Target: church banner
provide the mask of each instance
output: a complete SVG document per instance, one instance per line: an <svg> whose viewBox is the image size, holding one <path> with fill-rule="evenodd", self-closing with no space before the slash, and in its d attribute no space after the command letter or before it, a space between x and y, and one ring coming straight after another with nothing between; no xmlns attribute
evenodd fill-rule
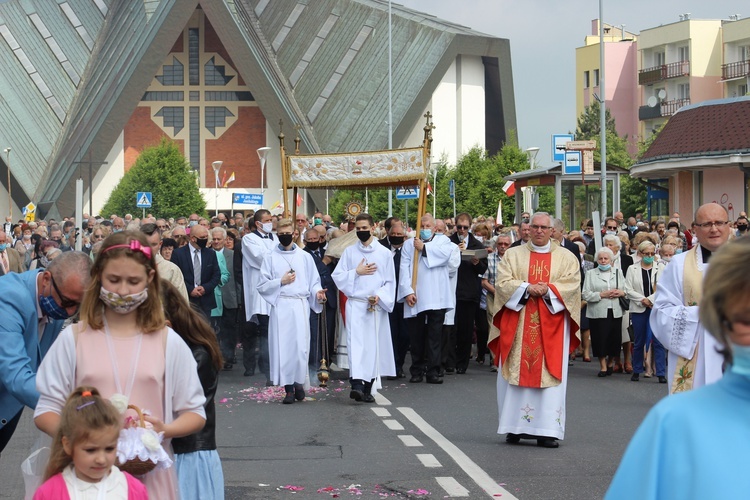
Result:
<svg viewBox="0 0 750 500"><path fill-rule="evenodd" d="M398 185L412 184L426 177L427 169L423 148L416 148L369 152L311 155L287 155L287 167L289 187L371 186Z"/></svg>

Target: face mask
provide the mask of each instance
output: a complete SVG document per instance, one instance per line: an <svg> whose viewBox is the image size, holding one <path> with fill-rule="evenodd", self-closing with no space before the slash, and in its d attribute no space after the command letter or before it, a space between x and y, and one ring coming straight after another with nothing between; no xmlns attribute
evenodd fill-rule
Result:
<svg viewBox="0 0 750 500"><path fill-rule="evenodd" d="M208 238L202 238L204 239L198 238L197 237L195 241L197 246L202 249L205 248L206 248L208 242Z"/></svg>
<svg viewBox="0 0 750 500"><path fill-rule="evenodd" d="M54 299L51 295L47 296L39 295L39 304L41 309L45 315L52 319L57 320L63 320L69 317L67 310L63 309Z"/></svg>
<svg viewBox="0 0 750 500"><path fill-rule="evenodd" d="M318 218L314 218L314 225L318 225L322 224L322 219Z"/></svg>
<svg viewBox="0 0 750 500"><path fill-rule="evenodd" d="M731 371L741 375L750 376L750 346L739 345L731 342L731 346L733 357L733 361L731 367Z"/></svg>
<svg viewBox="0 0 750 500"><path fill-rule="evenodd" d="M115 312L121 314L128 314L136 309L148 299L148 288L144 288L141 292L135 294L123 295L108 291L103 286L100 290L100 298L105 304L107 306Z"/></svg>
<svg viewBox="0 0 750 500"><path fill-rule="evenodd" d="M391 236L390 235L389 240L392 245L402 245L404 241L404 236Z"/></svg>
<svg viewBox="0 0 750 500"><path fill-rule="evenodd" d="M637 230L639 228L636 226L629 226L629 229L633 232Z"/></svg>
<svg viewBox="0 0 750 500"><path fill-rule="evenodd" d="M91 246L91 244L90 243L86 243L84 246L86 247L84 248L90 248Z"/></svg>
<svg viewBox="0 0 750 500"><path fill-rule="evenodd" d="M198 221L194 220L190 220L192 221L189 221L189 227L192 227L196 225L197 223L198 225Z"/></svg>
<svg viewBox="0 0 750 500"><path fill-rule="evenodd" d="M307 248L313 251L317 250L320 246L320 242L316 242L310 241L311 242L306 242L306 248Z"/></svg>
<svg viewBox="0 0 750 500"><path fill-rule="evenodd" d="M649 265L653 264L654 260L654 257L652 256L644 256L642 260L646 265Z"/></svg>
<svg viewBox="0 0 750 500"><path fill-rule="evenodd" d="M482 236L475 236L475 239L479 241L479 242L483 242L484 241L484 237Z"/></svg>
<svg viewBox="0 0 750 500"><path fill-rule="evenodd" d="M24 235L23 238L25 241L29 241L31 239L31 235Z"/></svg>
<svg viewBox="0 0 750 500"><path fill-rule="evenodd" d="M49 260L46 255L41 255L39 260L42 267L45 268L49 265Z"/></svg>
<svg viewBox="0 0 750 500"><path fill-rule="evenodd" d="M0 252L6 251L4 250L7 248L7 244L0 244Z"/></svg>
<svg viewBox="0 0 750 500"><path fill-rule="evenodd" d="M737 229L742 232L746 231L748 227L747 225L737 225Z"/></svg>
<svg viewBox="0 0 750 500"><path fill-rule="evenodd" d="M599 269L602 271L609 271L611 268L611 264L604 264L606 265L599 264Z"/></svg>
<svg viewBox="0 0 750 500"><path fill-rule="evenodd" d="M616 235L616 231L608 230L606 232L607 235Z"/></svg>
<svg viewBox="0 0 750 500"><path fill-rule="evenodd" d="M364 243L365 242L370 239L371 235L371 232L366 230L367 231L356 231L356 234L359 240Z"/></svg>
<svg viewBox="0 0 750 500"><path fill-rule="evenodd" d="M277 234L280 243L283 247L287 247L291 245L293 239L293 235L291 234Z"/></svg>
<svg viewBox="0 0 750 500"><path fill-rule="evenodd" d="M684 251L680 248L679 248L675 250L675 254L680 254Z"/></svg>
<svg viewBox="0 0 750 500"><path fill-rule="evenodd" d="M667 257L662 257L661 260L663 260L665 262L670 262L672 258L671 256L665 256Z"/></svg>
<svg viewBox="0 0 750 500"><path fill-rule="evenodd" d="M420 232L420 239L425 240L429 240L432 236L432 230L430 229L421 229Z"/></svg>
<svg viewBox="0 0 750 500"><path fill-rule="evenodd" d="M266 222L268 223L263 223L261 228L264 233L269 234L272 232L273 225L272 222Z"/></svg>
<svg viewBox="0 0 750 500"><path fill-rule="evenodd" d="M118 229L119 228L114 228L113 231L113 233L118 233L123 231L124 230L120 228Z"/></svg>

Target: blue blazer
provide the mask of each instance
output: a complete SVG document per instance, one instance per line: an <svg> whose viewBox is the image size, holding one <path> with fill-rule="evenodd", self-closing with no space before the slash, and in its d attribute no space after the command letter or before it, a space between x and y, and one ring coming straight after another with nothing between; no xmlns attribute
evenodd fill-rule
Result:
<svg viewBox="0 0 750 500"><path fill-rule="evenodd" d="M43 338L39 339L37 310L38 302L36 283L38 273L45 270L34 270L22 273L10 273L0 277L0 354L0 429L25 406L35 409L39 396L36 387L36 373L39 365L62 328L64 320L49 320L45 328Z"/></svg>
<svg viewBox="0 0 750 500"><path fill-rule="evenodd" d="M195 304L206 313L207 318L210 318L210 311L217 307L214 291L215 288L220 285L221 277L221 273L215 251L211 248L207 247L201 250L201 285L205 290L205 294L199 298L190 297L190 301ZM171 261L179 267L183 275L188 293L189 294L195 289L192 256L192 245L189 244L182 247L175 249L171 257Z"/></svg>

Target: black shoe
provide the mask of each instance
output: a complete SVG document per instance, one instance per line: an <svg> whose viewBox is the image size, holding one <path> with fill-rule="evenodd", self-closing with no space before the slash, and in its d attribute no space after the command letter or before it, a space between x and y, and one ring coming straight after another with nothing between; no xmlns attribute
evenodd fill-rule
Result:
<svg viewBox="0 0 750 500"><path fill-rule="evenodd" d="M399 370L397 374L397 378L402 379L406 378L406 375L403 370Z"/></svg>
<svg viewBox="0 0 750 500"><path fill-rule="evenodd" d="M255 375L254 374L254 370L245 370L243 374L243 376L247 377Z"/></svg>
<svg viewBox="0 0 750 500"><path fill-rule="evenodd" d="M466 372L466 368L456 368L456 374L465 374Z"/></svg>
<svg viewBox="0 0 750 500"><path fill-rule="evenodd" d="M423 376L421 375L415 375L411 377L409 381L411 383L421 383L423 380Z"/></svg>
<svg viewBox="0 0 750 500"><path fill-rule="evenodd" d="M557 440L553 438L538 438L537 441L537 446L547 448L558 448L559 444Z"/></svg>
<svg viewBox="0 0 750 500"><path fill-rule="evenodd" d="M233 368L233 364L231 363L224 363L223 371L231 371Z"/></svg>
<svg viewBox="0 0 750 500"><path fill-rule="evenodd" d="M350 392L350 396L349 394L350 399L353 399L358 402L363 400L364 396L363 392L359 390L353 388Z"/></svg>
<svg viewBox="0 0 750 500"><path fill-rule="evenodd" d="M602 378L607 376L609 374L605 371L599 371L597 375L597 376Z"/></svg>
<svg viewBox="0 0 750 500"><path fill-rule="evenodd" d="M438 372L438 376L440 377L444 377L445 373L445 370L444 369L440 369Z"/></svg>
<svg viewBox="0 0 750 500"><path fill-rule="evenodd" d="M508 433L506 436L506 442L512 444L516 444L520 443L521 438L519 434Z"/></svg>
<svg viewBox="0 0 750 500"><path fill-rule="evenodd" d="M455 370L455 368L450 367L446 367L445 370L446 373L453 373Z"/></svg>
<svg viewBox="0 0 750 500"><path fill-rule="evenodd" d="M608 367L606 371L606 375L608 376L611 376L613 373L613 367Z"/></svg>
<svg viewBox="0 0 750 500"><path fill-rule="evenodd" d="M637 373L633 373L631 376L631 381L638 382L639 380L639 374Z"/></svg>
<svg viewBox="0 0 750 500"><path fill-rule="evenodd" d="M658 379L659 383L666 383L668 382L666 377L662 376L659 376Z"/></svg>
<svg viewBox="0 0 750 500"><path fill-rule="evenodd" d="M373 395L369 393L365 393L362 398L362 402L369 403L373 403L376 401Z"/></svg>
<svg viewBox="0 0 750 500"><path fill-rule="evenodd" d="M293 404L295 400L294 392L287 392L282 402L284 404Z"/></svg>
<svg viewBox="0 0 750 500"><path fill-rule="evenodd" d="M305 393L304 389L302 385L295 384L294 395L294 397L297 401L301 401L305 399Z"/></svg>
<svg viewBox="0 0 750 500"><path fill-rule="evenodd" d="M428 384L441 384L443 383L443 379L438 376L427 376L426 380Z"/></svg>

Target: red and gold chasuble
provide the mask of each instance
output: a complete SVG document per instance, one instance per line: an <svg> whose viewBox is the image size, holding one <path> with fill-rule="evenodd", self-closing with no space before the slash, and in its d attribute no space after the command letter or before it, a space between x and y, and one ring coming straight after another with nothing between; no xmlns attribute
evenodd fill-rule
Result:
<svg viewBox="0 0 750 500"><path fill-rule="evenodd" d="M494 323L501 332L498 344L500 361L505 364L513 344L519 321L522 314L524 327L522 334L520 371L518 385L523 387L542 388L542 379L543 363L549 372L558 381L562 381L562 350L564 342L564 327L565 313L551 314L542 297L529 297L525 307L520 311L515 311L505 308L495 317ZM550 274L552 254L531 252L528 271L528 284L547 283L551 291L562 301L562 297L550 282Z"/></svg>

